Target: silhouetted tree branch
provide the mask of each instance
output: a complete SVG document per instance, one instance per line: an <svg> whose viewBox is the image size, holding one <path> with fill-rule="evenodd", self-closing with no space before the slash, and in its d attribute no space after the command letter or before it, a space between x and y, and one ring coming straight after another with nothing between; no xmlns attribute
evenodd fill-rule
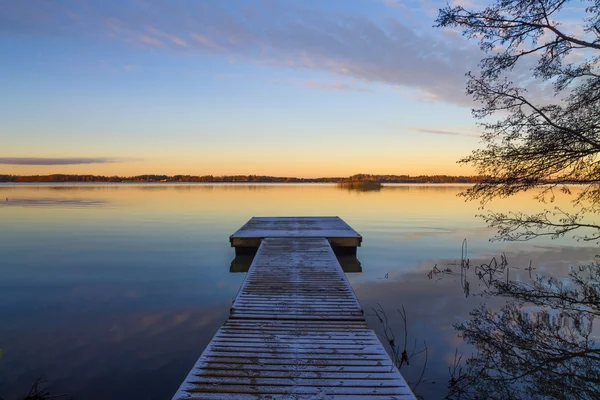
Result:
<svg viewBox="0 0 600 400"><path fill-rule="evenodd" d="M67 394L51 394L45 386L47 381L40 377L35 380L31 387L27 396L22 399L25 400L46 400L63 398L69 395Z"/></svg>
<svg viewBox="0 0 600 400"><path fill-rule="evenodd" d="M583 18L579 21L580 33L568 28L569 24L557 20L568 0L498 0L482 10L468 10L461 6L441 8L436 22L438 27L459 27L468 38L478 40L481 49L489 55L481 61L479 73L468 73L467 94L483 105L472 112L474 116L482 121L484 146L459 162L473 165L479 174L488 178L463 194L469 199L478 199L484 204L497 197L504 197L534 188L543 187L537 198L542 201L552 199L554 188L569 193L568 183L586 185L573 199L575 211L567 214L560 210L531 216L524 214L487 214L488 223L499 228L498 237L505 239L525 240L541 235L560 236L584 227L591 232L578 237L584 240L600 240L600 222L583 222L582 217L597 214L600 210L600 115L598 111L600 103L600 55L600 2L584 7L585 2L578 3ZM531 85L532 78L537 78L544 85L552 87L554 96L530 95L524 86ZM528 68L530 73L515 83L508 78L516 72L514 68Z"/></svg>

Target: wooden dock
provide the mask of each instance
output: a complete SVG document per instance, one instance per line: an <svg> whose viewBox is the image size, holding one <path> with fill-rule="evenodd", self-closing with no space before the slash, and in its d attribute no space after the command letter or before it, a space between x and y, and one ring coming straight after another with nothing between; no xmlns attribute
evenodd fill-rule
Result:
<svg viewBox="0 0 600 400"><path fill-rule="evenodd" d="M262 238L246 278L232 306L229 319L218 331L188 375L173 399L342 399L355 398L416 399L372 330L368 329L362 310L333 250L330 236L313 236L312 232L320 229L303 229L311 234L305 237L298 234L287 236L273 226L289 226L292 219L286 219L279 225L276 218L263 218L267 223L262 227L254 217L250 222L260 231ZM330 217L329 221L334 222L329 230L324 222L319 222L322 232L330 233L340 226L338 217ZM310 226L316 219L311 219L305 224L297 217L292 222L301 227ZM277 233L270 237L269 229Z"/></svg>
<svg viewBox="0 0 600 400"><path fill-rule="evenodd" d="M336 254L356 254L356 248L361 245L362 237L339 217L253 217L230 237L231 246L236 248L236 254L255 253L264 238L326 238Z"/></svg>

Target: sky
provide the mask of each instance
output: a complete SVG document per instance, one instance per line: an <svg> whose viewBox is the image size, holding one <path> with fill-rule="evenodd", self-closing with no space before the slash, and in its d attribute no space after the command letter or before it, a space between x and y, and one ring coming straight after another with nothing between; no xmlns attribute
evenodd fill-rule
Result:
<svg viewBox="0 0 600 400"><path fill-rule="evenodd" d="M455 163L479 145L479 130L470 112L474 104L465 94L465 73L476 68L483 55L475 43L467 41L458 31L433 27L438 10L446 1L356 0L302 1L289 0L223 1L186 0L166 1L122 0L0 0L0 174L36 174L69 173L112 175L163 174L221 175L228 174L251 174L306 177L346 176L358 173L387 174L472 174L472 169Z"/></svg>

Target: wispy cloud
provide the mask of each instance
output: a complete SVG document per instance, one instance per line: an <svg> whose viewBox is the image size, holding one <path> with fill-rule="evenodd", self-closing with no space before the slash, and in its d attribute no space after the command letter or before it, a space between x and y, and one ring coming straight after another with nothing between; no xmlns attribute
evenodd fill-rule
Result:
<svg viewBox="0 0 600 400"><path fill-rule="evenodd" d="M477 7L481 8L482 5L481 2L474 0L450 0L449 3L452 6L461 6L465 8L473 8Z"/></svg>
<svg viewBox="0 0 600 400"><path fill-rule="evenodd" d="M350 83L339 81L327 81L305 80L289 80L288 83L292 86L316 90L331 91L369 91L365 87ZM280 82L274 81L275 84Z"/></svg>
<svg viewBox="0 0 600 400"><path fill-rule="evenodd" d="M157 38L147 35L140 35L139 37L139 41L144 44L147 45L155 47L164 48L168 47L167 46L167 45Z"/></svg>
<svg viewBox="0 0 600 400"><path fill-rule="evenodd" d="M158 37L162 37L167 39L172 43L179 46L184 47L188 47L188 46L187 42L180 37L176 35L169 33L167 33L153 27L149 27L148 30L154 35Z"/></svg>
<svg viewBox="0 0 600 400"><path fill-rule="evenodd" d="M381 0L382 3L388 7L396 9L400 9L404 10L408 7L399 0Z"/></svg>
<svg viewBox="0 0 600 400"><path fill-rule="evenodd" d="M373 82L406 87L418 92L428 93L422 99L439 101L471 106L471 100L464 94L465 80L464 73L475 68L481 56L479 48L454 35L446 35L440 30L413 29L394 14L382 19L376 19L344 9L333 10L311 9L311 3L295 2L262 2L248 3L243 1L211 2L188 1L168 2L123 1L118 3L90 0L85 7L75 1L60 2L32 0L25 5L20 2L11 2L0 18L0 34L31 33L86 37L92 40L111 40L126 45L165 51L184 51L222 56L236 62L248 62L284 68L319 70L361 81L365 84ZM379 5L403 8L400 1L385 0ZM65 9L77 14L79 19L69 18ZM429 27L432 23L431 17L421 16ZM31 10L35 10L36 16L31 16Z"/></svg>
<svg viewBox="0 0 600 400"><path fill-rule="evenodd" d="M212 40L206 36L195 33L190 33L190 36L199 43L204 46L205 46L210 49L218 51L222 51L223 49Z"/></svg>
<svg viewBox="0 0 600 400"><path fill-rule="evenodd" d="M481 134L459 131L438 129L422 128L418 127L398 126L395 127L398 128L412 131L421 133L434 134L445 135L458 136L462 136L475 138L479 138Z"/></svg>
<svg viewBox="0 0 600 400"><path fill-rule="evenodd" d="M101 157L76 157L54 158L24 157L0 157L0 164L9 165L32 165L36 166L53 165L70 165L93 164L100 164L124 162L128 160L125 159Z"/></svg>

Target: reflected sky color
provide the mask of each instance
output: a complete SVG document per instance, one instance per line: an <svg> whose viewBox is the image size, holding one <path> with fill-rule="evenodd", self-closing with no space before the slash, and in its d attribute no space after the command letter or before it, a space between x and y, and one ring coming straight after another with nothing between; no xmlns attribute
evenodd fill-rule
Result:
<svg viewBox="0 0 600 400"><path fill-rule="evenodd" d="M5 352L0 364L0 396L8 398L25 393L33 380L40 375L48 379L52 393L67 392L80 399L169 398L222 323L245 275L228 271L235 252L229 247L228 237L252 216L303 215L338 215L364 236L363 245L357 252L364 272L347 275L365 311L379 303L392 315L402 303L408 311L411 339L426 340L431 351L424 393L434 399L445 390L448 363L459 340L450 325L467 317L469 311L483 300L472 296L466 299L456 278L449 276L435 282L426 278L433 265L443 266L460 260L462 239L468 238L470 259L486 261L505 252L512 270L511 277L526 276L530 259L535 273L567 274L569 266L591 262L598 247L568 240L519 243L489 243L493 232L475 217L478 206L455 196L465 187L447 186L394 185L377 192L352 192L329 185L130 185L32 186L0 186L0 346ZM522 196L495 205L497 210L516 206L534 211L540 207ZM421 369L411 368L403 372L409 380L416 379ZM369 316L370 327L378 329L376 321ZM400 319L392 319L394 328L400 329Z"/></svg>

